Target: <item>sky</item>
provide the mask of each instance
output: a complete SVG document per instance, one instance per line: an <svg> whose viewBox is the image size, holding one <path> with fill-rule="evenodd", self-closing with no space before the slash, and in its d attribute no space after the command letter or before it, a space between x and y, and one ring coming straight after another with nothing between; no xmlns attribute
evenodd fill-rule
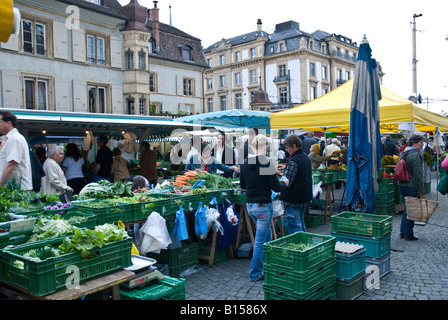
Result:
<svg viewBox="0 0 448 320"><path fill-rule="evenodd" d="M202 46L207 47L223 38L231 38L257 29L257 19L262 19L263 31L270 33L274 31L276 24L291 20L298 22L302 31L310 33L320 29L329 33L341 34L360 44L365 34L372 48L372 56L381 64L384 75L382 85L407 98L411 95L413 87L412 76L413 44L412 37L413 14L423 14L416 21L417 93L421 94L423 100L422 107L438 113L448 113L448 22L446 16L448 9L448 1L420 0L378 0L374 1L350 0L337 1L331 0L309 1L287 0L226 0L222 1L210 0L158 0L159 20L170 25L170 4L171 6L171 22L173 26L201 40ZM150 8L154 7L153 0L138 0L140 5ZM129 0L117 0L123 5L129 4Z"/></svg>

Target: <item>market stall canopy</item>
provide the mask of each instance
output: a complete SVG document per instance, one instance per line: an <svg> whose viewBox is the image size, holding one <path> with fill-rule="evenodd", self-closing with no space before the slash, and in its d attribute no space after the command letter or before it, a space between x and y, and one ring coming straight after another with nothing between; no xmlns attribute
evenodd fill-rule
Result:
<svg viewBox="0 0 448 320"><path fill-rule="evenodd" d="M283 129L306 130L338 132L348 132L350 124L350 111L353 83L352 79L328 93L303 105L292 108L291 109L271 114L271 129ZM382 98L379 102L380 124L380 132L401 132L400 124L406 124L413 123L418 131L435 131L435 127L439 127L441 131L448 131L448 118L434 112L427 110L392 91L381 85L381 92Z"/></svg>
<svg viewBox="0 0 448 320"><path fill-rule="evenodd" d="M194 115L178 118L177 121L188 123L200 124L200 125L212 127L247 128L256 127L260 129L269 129L270 123L270 112L234 109L231 110L221 111Z"/></svg>
<svg viewBox="0 0 448 320"><path fill-rule="evenodd" d="M140 139L170 136L171 132L176 129L192 130L196 126L186 123L175 121L168 117L146 116L84 113L45 111L34 110L8 109L17 116L19 129L21 128L27 131L27 136L42 136L45 129L47 135L56 136L85 136L85 131L92 131L95 136L103 135L110 136L121 137L123 132L135 132Z"/></svg>

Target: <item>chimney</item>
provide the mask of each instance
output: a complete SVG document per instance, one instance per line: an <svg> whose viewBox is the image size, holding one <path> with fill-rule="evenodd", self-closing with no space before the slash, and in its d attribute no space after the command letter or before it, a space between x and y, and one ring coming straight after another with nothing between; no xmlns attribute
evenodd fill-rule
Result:
<svg viewBox="0 0 448 320"><path fill-rule="evenodd" d="M262 31L262 23L261 19L258 19L257 22L257 31Z"/></svg>
<svg viewBox="0 0 448 320"><path fill-rule="evenodd" d="M158 45L160 44L159 39L160 41L159 32L159 8L157 8L157 5L158 1L153 1L154 5L154 8L148 10L149 18L151 20L152 32L156 45Z"/></svg>

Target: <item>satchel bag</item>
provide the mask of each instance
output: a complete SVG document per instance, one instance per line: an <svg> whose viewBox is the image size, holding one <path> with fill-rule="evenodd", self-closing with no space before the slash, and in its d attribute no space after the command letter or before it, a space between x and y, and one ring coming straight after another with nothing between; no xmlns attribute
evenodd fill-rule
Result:
<svg viewBox="0 0 448 320"><path fill-rule="evenodd" d="M405 160L407 155L407 153L402 159L398 161L395 167L394 174L393 178L398 181L404 182L408 182L410 179L410 174L407 168L407 165Z"/></svg>
<svg viewBox="0 0 448 320"><path fill-rule="evenodd" d="M405 202L407 217L407 219L414 221L427 223L430 218L436 209L439 204L435 201L429 200L424 197L426 196L422 196L418 195L420 196L414 197L409 196L405 197Z"/></svg>

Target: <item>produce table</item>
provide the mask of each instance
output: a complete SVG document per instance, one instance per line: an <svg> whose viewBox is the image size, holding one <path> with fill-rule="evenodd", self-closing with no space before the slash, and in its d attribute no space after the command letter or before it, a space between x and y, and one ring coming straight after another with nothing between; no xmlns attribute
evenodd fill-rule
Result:
<svg viewBox="0 0 448 320"><path fill-rule="evenodd" d="M119 285L134 278L136 276L133 272L125 270L120 270L120 271L89 280L79 286L79 289L67 289L56 292L55 293L43 296L35 296L18 287L12 285L10 286L17 290L20 292L15 292L4 287L0 287L0 292L1 292L9 296L14 296L19 300L72 300L79 299L85 296L101 291L103 291L103 298L111 291L112 293L113 300L120 300L120 294Z"/></svg>

